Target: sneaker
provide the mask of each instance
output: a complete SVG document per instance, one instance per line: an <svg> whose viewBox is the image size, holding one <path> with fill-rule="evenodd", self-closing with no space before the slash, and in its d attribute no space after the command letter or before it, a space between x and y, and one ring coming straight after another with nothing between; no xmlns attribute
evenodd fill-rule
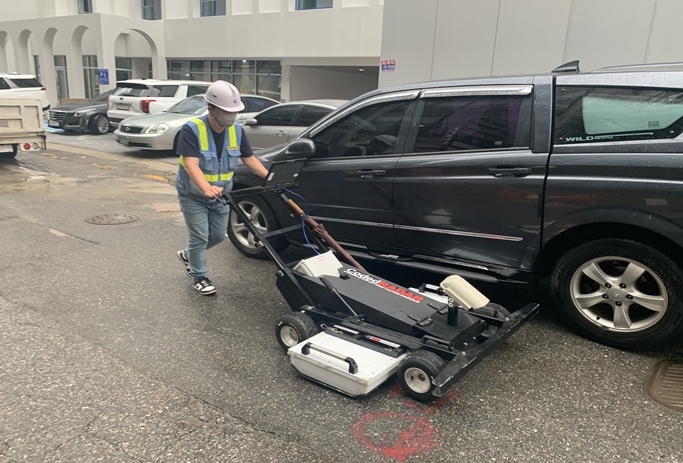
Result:
<svg viewBox="0 0 683 463"><path fill-rule="evenodd" d="M188 276L188 277L192 277L191 274L191 267L188 259L185 253L185 250L181 250L177 252L177 256L181 262L185 265L185 269Z"/></svg>
<svg viewBox="0 0 683 463"><path fill-rule="evenodd" d="M194 283L194 287L197 291L203 295L212 295L217 291L211 280L205 277L195 279Z"/></svg>

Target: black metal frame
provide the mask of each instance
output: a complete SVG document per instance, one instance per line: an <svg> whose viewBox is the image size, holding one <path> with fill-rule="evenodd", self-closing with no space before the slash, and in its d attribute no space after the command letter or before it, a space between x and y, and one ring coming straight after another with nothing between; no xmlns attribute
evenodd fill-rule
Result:
<svg viewBox="0 0 683 463"><path fill-rule="evenodd" d="M225 199L256 239L264 248L277 267L278 287L288 301L293 311L299 311L308 315L318 324L329 327L338 327L338 332L345 329L355 331L357 335L345 335L345 339L368 346L365 338L374 337L400 345L400 351L428 350L447 360L447 364L432 382L434 386L432 393L433 397L441 397L445 391L474 367L502 341L514 333L527 321L538 312L538 304L529 304L513 314L499 312L495 309L466 312L484 321L487 326L496 328L492 334L472 333L471 341L453 345L428 335L419 338L366 322L361 315L356 316L328 311L321 307L304 287L294 273L290 264L286 263L270 243L270 239L301 230L303 225L293 226L271 231L265 234L260 233L238 205L238 198L259 194L270 194L280 197L285 204L288 199L283 190L297 186L296 183L266 187L253 187L224 193ZM450 324L457 324L458 311L465 312L461 307L455 310L445 305L440 306L436 303L432 307L442 316L447 316ZM315 233L311 233L316 247L322 252L328 251L329 247ZM297 299L288 298L285 292L296 293ZM298 305L291 301L299 299L302 303Z"/></svg>

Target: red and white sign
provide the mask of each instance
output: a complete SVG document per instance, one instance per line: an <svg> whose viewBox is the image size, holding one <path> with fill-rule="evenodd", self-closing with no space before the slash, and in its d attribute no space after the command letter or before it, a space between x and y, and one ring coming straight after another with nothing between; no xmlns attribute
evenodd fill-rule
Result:
<svg viewBox="0 0 683 463"><path fill-rule="evenodd" d="M384 72L392 72L396 70L396 60L392 59L388 60L382 60L381 63L381 71Z"/></svg>

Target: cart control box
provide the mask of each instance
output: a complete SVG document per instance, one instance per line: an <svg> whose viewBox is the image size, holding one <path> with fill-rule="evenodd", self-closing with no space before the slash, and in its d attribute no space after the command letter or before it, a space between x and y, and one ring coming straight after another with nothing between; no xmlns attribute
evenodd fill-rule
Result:
<svg viewBox="0 0 683 463"><path fill-rule="evenodd" d="M380 352L345 340L337 336L322 332L292 347L288 351L292 364L303 376L353 397L365 396L380 385L395 373L401 360L405 357L405 353L397 357L384 354Z"/></svg>
<svg viewBox="0 0 683 463"><path fill-rule="evenodd" d="M343 267L331 250L322 254L309 258L301 260L294 268L294 270L304 275L316 278L323 276L340 276L339 270Z"/></svg>

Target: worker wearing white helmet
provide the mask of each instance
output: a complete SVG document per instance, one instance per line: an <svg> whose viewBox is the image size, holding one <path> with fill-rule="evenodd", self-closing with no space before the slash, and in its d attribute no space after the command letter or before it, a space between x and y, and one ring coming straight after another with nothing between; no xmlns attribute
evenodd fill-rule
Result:
<svg viewBox="0 0 683 463"><path fill-rule="evenodd" d="M208 114L188 121L182 128L178 138L177 149L180 164L176 180L179 201L188 231L188 244L186 248L177 252L178 258L183 262L187 274L194 279L193 287L204 296L216 293L216 288L208 277L206 250L221 242L225 237L228 221L229 208L222 196L223 191L232 189L233 170L240 160L256 174L264 178L268 172L255 156L242 127L235 123L237 113L245 109L236 86L224 81L216 81L209 86L204 97L208 104Z"/></svg>

